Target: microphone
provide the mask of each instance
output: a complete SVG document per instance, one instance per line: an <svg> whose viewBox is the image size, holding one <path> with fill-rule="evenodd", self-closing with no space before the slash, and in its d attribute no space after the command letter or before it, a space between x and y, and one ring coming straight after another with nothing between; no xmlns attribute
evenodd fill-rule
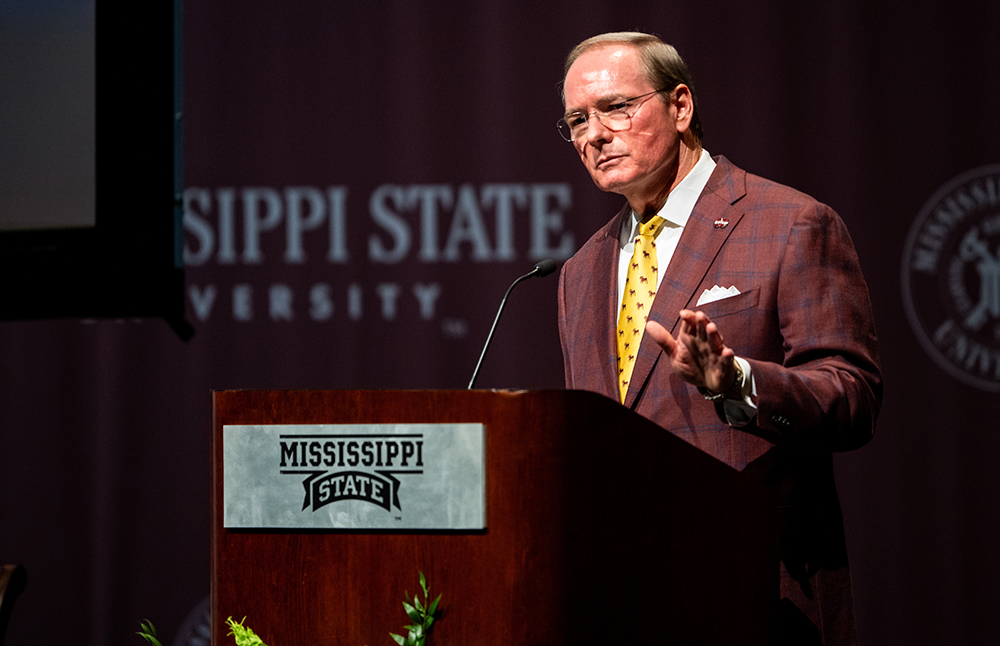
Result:
<svg viewBox="0 0 1000 646"><path fill-rule="evenodd" d="M520 277L513 282L506 292L502 301L471 379L468 386L469 390L473 389L481 367L483 360L492 340L495 330L508 298L514 287L523 281L536 276L541 277L547 276L555 271L557 267L557 263L551 257L538 262L530 272Z"/></svg>

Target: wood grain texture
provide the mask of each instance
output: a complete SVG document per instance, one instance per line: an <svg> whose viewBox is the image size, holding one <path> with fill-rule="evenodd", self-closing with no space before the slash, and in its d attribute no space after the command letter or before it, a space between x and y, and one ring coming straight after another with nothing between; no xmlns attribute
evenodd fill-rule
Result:
<svg viewBox="0 0 1000 646"><path fill-rule="evenodd" d="M773 514L762 493L740 474L610 400L585 392L399 391L227 391L214 393L212 563L212 611L214 644L227 643L225 617L243 618L271 646L392 644L388 632L404 633L403 592L419 592L418 569L426 574L433 596L442 593L443 616L433 629L431 644L550 644L663 642L766 643L772 602L777 599L777 553ZM446 423L479 422L486 424L487 529L483 532L373 532L228 530L222 526L222 426L232 424Z"/></svg>

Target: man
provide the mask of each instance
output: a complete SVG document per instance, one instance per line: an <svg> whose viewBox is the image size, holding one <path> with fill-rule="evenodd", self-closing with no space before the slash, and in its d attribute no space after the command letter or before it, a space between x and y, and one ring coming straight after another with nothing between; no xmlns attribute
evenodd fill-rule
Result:
<svg viewBox="0 0 1000 646"><path fill-rule="evenodd" d="M799 192L752 175L703 150L695 96L686 66L672 47L647 34L625 33L596 36L578 45L567 59L564 82L565 117L558 124L600 189L621 194L628 203L565 264L560 277L559 318L567 387L599 392L616 399L685 440L763 483L778 508L781 562L779 629L786 643L852 644L856 635L842 519L833 480L832 451L857 448L871 438L882 392L870 300L853 245L841 219L828 207Z"/></svg>

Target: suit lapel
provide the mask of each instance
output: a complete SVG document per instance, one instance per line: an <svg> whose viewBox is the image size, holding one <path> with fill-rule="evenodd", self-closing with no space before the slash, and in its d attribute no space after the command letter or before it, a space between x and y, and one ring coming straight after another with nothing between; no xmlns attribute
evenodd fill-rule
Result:
<svg viewBox="0 0 1000 646"><path fill-rule="evenodd" d="M615 218L600 243L600 247L597 253L597 279L593 283L597 292L587 300L594 303L606 303L604 312L595 312L593 318L593 337L599 357L605 357L607 368L602 371L602 393L618 401L620 397L618 385L617 358L617 342L615 335L617 330L619 302L618 298L618 268L620 249L620 237L623 220L632 213L627 203Z"/></svg>
<svg viewBox="0 0 1000 646"><path fill-rule="evenodd" d="M676 335L680 309L692 309L698 298L697 290L726 240L738 224L743 214L737 203L745 194L745 172L732 166L724 157L719 157L714 171L688 219L659 287L649 316ZM644 335L641 344L625 405L633 409L663 351L648 335ZM729 223L717 228L715 223L721 220Z"/></svg>

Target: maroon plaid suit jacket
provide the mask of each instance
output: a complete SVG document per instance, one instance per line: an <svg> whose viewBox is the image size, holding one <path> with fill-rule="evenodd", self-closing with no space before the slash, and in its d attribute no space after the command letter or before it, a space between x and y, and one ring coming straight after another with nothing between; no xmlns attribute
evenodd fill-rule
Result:
<svg viewBox="0 0 1000 646"><path fill-rule="evenodd" d="M763 483L778 509L782 568L779 621L789 643L852 644L856 638L846 547L832 468L832 451L858 448L870 439L881 402L882 387L876 352L876 337L868 292L851 239L841 219L830 208L797 191L749 174L718 156L717 165L686 224L648 315L676 335L679 309L701 309L717 323L727 345L750 363L756 384L758 413L754 422L742 428L729 427L715 406L672 372L668 360L648 334L642 340L625 405L692 444ZM559 321L567 387L597 392L618 400L615 334L618 310L617 279L620 230L628 205L596 234L562 268L559 291ZM740 295L695 308L700 293L715 286L736 286Z"/></svg>

